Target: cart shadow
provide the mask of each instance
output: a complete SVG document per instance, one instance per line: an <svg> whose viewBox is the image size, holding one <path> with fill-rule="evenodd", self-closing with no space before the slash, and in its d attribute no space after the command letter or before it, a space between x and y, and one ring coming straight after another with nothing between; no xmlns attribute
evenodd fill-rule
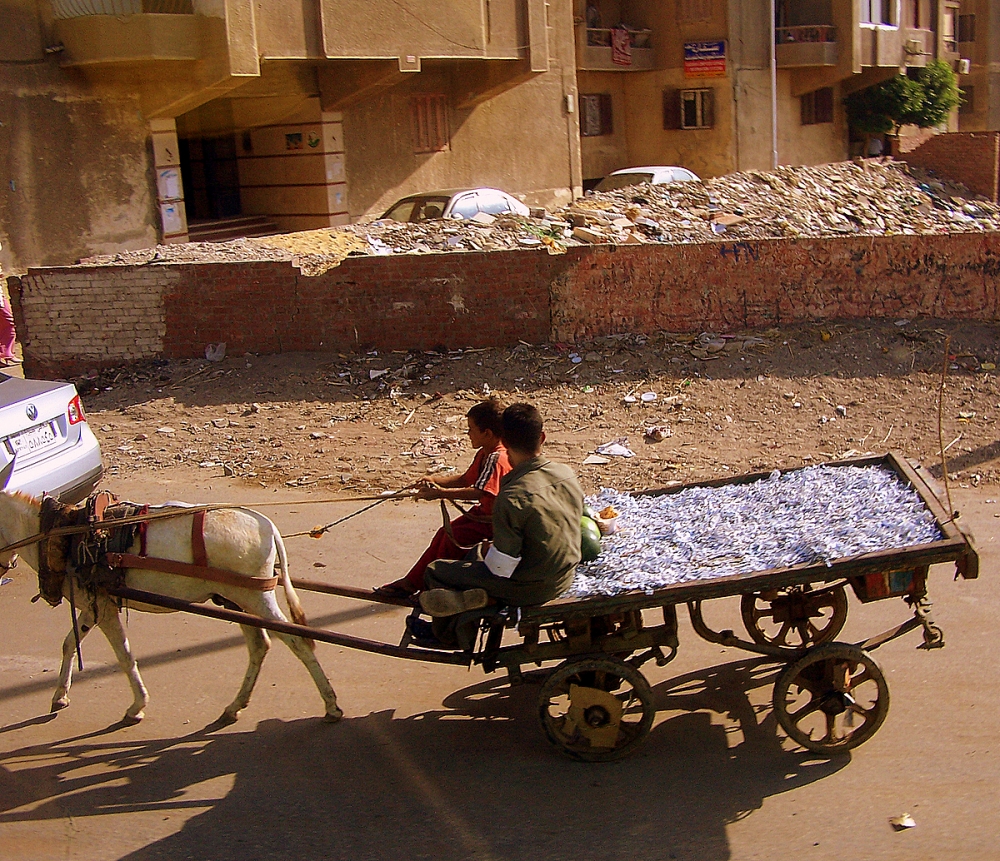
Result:
<svg viewBox="0 0 1000 861"><path fill-rule="evenodd" d="M330 726L318 720L265 720L250 730L206 728L172 739L78 737L14 751L0 757L0 825L130 813L184 822L175 833L119 857L133 861L185 858L228 859L383 859L387 858L600 859L632 857L713 861L730 858L726 827L758 809L767 798L830 775L847 763L784 750L763 710L751 704L744 691L767 684L774 666L750 660L716 667L658 684L654 690L662 718L642 749L625 761L606 764L573 763L552 751L536 725L538 685L507 686L504 679L491 679L449 695L441 709L401 718L386 710Z"/></svg>

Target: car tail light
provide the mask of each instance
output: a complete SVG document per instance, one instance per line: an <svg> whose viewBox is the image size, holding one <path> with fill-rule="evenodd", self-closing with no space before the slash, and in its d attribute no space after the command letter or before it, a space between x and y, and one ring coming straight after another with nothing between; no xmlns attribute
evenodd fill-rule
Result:
<svg viewBox="0 0 1000 861"><path fill-rule="evenodd" d="M82 422L86 422L86 417L82 403L79 395L76 395L69 403L67 409L68 420L71 426Z"/></svg>

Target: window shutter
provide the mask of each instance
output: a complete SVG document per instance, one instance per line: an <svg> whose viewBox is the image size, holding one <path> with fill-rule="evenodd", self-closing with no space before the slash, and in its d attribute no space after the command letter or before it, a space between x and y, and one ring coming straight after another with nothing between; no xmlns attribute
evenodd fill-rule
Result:
<svg viewBox="0 0 1000 861"><path fill-rule="evenodd" d="M606 135L614 134L613 133L612 94L600 94L600 101L601 134Z"/></svg>
<svg viewBox="0 0 1000 861"><path fill-rule="evenodd" d="M680 95L679 90L675 89L665 89L662 94L663 106L663 128L666 130L677 129L681 128L681 118Z"/></svg>
<svg viewBox="0 0 1000 861"><path fill-rule="evenodd" d="M713 128L715 123L714 112L714 89L703 90L703 104L702 108L703 112L703 126L707 128Z"/></svg>

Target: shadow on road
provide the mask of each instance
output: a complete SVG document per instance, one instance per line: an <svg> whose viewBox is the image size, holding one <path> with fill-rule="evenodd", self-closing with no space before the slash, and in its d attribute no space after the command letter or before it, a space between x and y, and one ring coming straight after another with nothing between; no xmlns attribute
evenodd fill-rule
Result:
<svg viewBox="0 0 1000 861"><path fill-rule="evenodd" d="M719 860L730 858L726 826L760 808L766 798L823 778L842 768L849 759L826 760L782 749L769 708L752 704L746 692L772 683L776 666L755 659L722 665L665 682L654 689L662 719L637 755L616 764L584 764L563 759L546 744L536 722L537 684L509 688L503 679L490 679L449 696L441 709L398 720L387 710L330 726L315 720L260 722L253 731L203 729L178 739L115 741L112 727L87 736L11 752L0 759L0 824L147 811L169 815L199 809L178 832L124 856L129 861L287 859L588 859L635 858Z"/></svg>

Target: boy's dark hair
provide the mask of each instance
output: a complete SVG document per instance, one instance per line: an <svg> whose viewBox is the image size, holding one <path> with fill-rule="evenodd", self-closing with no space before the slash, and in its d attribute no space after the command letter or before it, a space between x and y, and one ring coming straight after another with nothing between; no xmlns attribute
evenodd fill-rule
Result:
<svg viewBox="0 0 1000 861"><path fill-rule="evenodd" d="M534 452L539 449L541 442L543 427L542 417L538 410L532 405L525 403L516 403L506 408L502 415L502 428L501 437L504 444L508 449L514 449L521 452Z"/></svg>
<svg viewBox="0 0 1000 861"><path fill-rule="evenodd" d="M502 427L502 419L503 407L496 398L490 398L476 404L468 410L467 417L471 419L479 429L492 431L496 436L500 438Z"/></svg>

